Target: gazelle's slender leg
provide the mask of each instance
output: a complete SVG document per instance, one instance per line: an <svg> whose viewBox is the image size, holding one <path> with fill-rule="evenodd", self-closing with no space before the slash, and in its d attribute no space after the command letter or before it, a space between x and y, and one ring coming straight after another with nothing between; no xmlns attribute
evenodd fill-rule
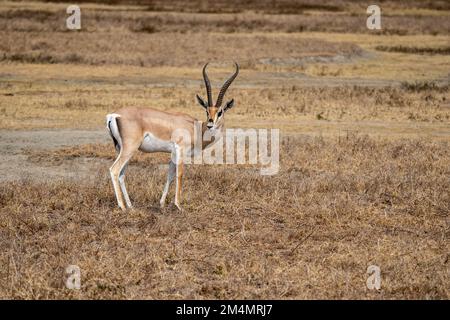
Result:
<svg viewBox="0 0 450 320"><path fill-rule="evenodd" d="M125 163L120 171L119 178L119 182L121 190L127 206L128 208L132 208L132 205L127 191L126 188L124 180L125 176L125 171L127 167L129 159L126 163Z"/></svg>
<svg viewBox="0 0 450 320"><path fill-rule="evenodd" d="M176 170L177 179L176 184L176 185L175 204L180 211L181 209L180 203L181 197L182 180L183 170L183 163L181 163L177 165Z"/></svg>
<svg viewBox="0 0 450 320"><path fill-rule="evenodd" d="M176 154L176 176L177 178L176 183L175 204L177 208L181 211L180 201L181 193L182 182L183 168L182 150L178 145L175 150Z"/></svg>
<svg viewBox="0 0 450 320"><path fill-rule="evenodd" d="M131 203L127 192L125 187L124 180L124 170L126 165L131 158L134 153L137 149L133 148L125 149L125 148L120 152L118 157L110 169L111 178L112 180L114 189L119 207L123 210L127 209L126 208L124 203L124 199L128 207L131 207Z"/></svg>
<svg viewBox="0 0 450 320"><path fill-rule="evenodd" d="M110 168L110 174L116 198L118 205L122 210L126 210L124 205L122 196L123 196L119 186L119 183L117 175L115 174L117 165L121 158L121 154L120 152L114 163Z"/></svg>
<svg viewBox="0 0 450 320"><path fill-rule="evenodd" d="M166 198L169 191L170 186L175 176L176 170L176 166L171 160L169 163L169 167L167 179L160 202L161 207L164 207Z"/></svg>

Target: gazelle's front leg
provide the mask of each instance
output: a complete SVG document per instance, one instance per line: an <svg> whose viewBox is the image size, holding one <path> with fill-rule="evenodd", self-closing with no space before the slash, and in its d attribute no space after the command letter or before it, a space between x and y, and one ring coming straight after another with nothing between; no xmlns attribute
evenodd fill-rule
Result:
<svg viewBox="0 0 450 320"><path fill-rule="evenodd" d="M160 206L163 207L164 207L166 198L169 191L170 186L175 176L176 170L176 166L174 162L172 161L169 162L169 167L167 179L163 192L162 196L160 200Z"/></svg>
<svg viewBox="0 0 450 320"><path fill-rule="evenodd" d="M177 144L175 150L175 154L176 176L176 185L175 200L175 204L177 208L181 211L182 210L180 204L182 182L183 168L182 148L178 145Z"/></svg>
<svg viewBox="0 0 450 320"><path fill-rule="evenodd" d="M182 182L183 168L183 164L181 161L176 167L176 178L177 176L176 184L175 203L176 207L181 211L182 210L180 205L181 195Z"/></svg>

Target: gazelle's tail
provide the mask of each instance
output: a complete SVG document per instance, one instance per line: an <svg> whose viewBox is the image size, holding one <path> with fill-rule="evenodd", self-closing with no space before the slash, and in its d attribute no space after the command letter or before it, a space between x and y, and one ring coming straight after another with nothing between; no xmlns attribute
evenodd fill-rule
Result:
<svg viewBox="0 0 450 320"><path fill-rule="evenodd" d="M120 153L122 146L122 140L120 134L118 123L118 118L121 116L117 114L108 114L106 117L106 125L109 132L113 140L115 147L116 151Z"/></svg>

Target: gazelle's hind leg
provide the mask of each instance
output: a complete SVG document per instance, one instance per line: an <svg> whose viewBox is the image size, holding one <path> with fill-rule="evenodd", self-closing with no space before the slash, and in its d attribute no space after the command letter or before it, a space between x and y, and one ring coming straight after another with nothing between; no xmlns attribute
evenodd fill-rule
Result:
<svg viewBox="0 0 450 320"><path fill-rule="evenodd" d="M119 182L122 193L125 201L128 208L132 208L132 206L128 193L126 189L124 178L125 178L125 171L128 165L129 158L126 163L123 166L120 171L119 178Z"/></svg>
<svg viewBox="0 0 450 320"><path fill-rule="evenodd" d="M125 205L124 205L122 196L123 196L119 186L118 176L114 173L117 171L115 170L116 164L120 159L120 153L119 156L116 160L113 165L110 169L110 174L114 190L117 202L119 207L123 210L125 210Z"/></svg>
<svg viewBox="0 0 450 320"><path fill-rule="evenodd" d="M169 191L170 186L175 176L176 170L176 166L171 160L169 163L169 167L167 179L163 192L162 196L160 200L160 206L163 207L164 207L166 198Z"/></svg>
<svg viewBox="0 0 450 320"><path fill-rule="evenodd" d="M125 186L124 177L126 166L128 162L137 150L137 146L136 148L124 148L119 154L116 160L110 169L111 178L119 207L123 210L127 209L126 208L124 202L125 201L127 207L131 208L132 206Z"/></svg>

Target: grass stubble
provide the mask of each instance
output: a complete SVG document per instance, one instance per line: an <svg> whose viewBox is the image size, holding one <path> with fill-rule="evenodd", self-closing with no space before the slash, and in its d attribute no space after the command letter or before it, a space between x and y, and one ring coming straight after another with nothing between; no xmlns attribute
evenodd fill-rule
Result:
<svg viewBox="0 0 450 320"><path fill-rule="evenodd" d="M167 171L159 165L168 159L141 155L130 165L126 182L136 209L124 212L117 209L106 167L96 175L80 181L65 180L42 182L18 181L1 185L1 246L0 263L6 267L1 270L0 292L4 298L96 298L202 299L229 298L233 299L262 298L393 299L444 299L449 297L449 248L448 244L450 201L448 186L450 157L448 143L423 140L383 140L357 135L344 135L338 139L304 136L283 138L280 174L273 176L260 176L256 167L220 166L189 166L184 184L184 211L180 213L170 207L160 210L158 202ZM83 145L74 150L67 148L43 155L46 161L65 161L77 157L111 158L112 145ZM82 290L66 290L64 269L69 264L79 265L82 275ZM368 265L379 265L382 272L382 289L374 293L365 287Z"/></svg>
<svg viewBox="0 0 450 320"><path fill-rule="evenodd" d="M450 154L448 134L443 133L448 126L450 114L448 88L448 4L444 1L411 2L383 1L384 31L371 36L365 27L365 9L356 3L327 1L320 5L307 1L260 2L256 11L254 2L169 2L155 1L143 7L139 1L113 6L83 3L84 30L70 34L61 23L66 4L5 2L0 9L0 68L0 126L7 130L72 127L91 129L103 127L104 114L125 105L152 106L160 109L186 112L202 118L200 107L194 107L194 94L201 90L197 72L204 61L232 56L242 64L242 82L229 91L239 104L227 117L229 126L282 128L281 171L275 176L261 176L255 166L188 166L184 183L182 212L158 206L166 172L167 155L138 155L131 163L125 180L136 209L122 212L116 206L106 164L96 174L72 179L39 180L22 178L0 184L0 298L25 299L220 299L448 299L450 295L449 235L450 229ZM30 163L54 168L83 158L102 164L113 161L113 144L82 144L60 148L22 150ZM397 81L379 86L336 86L304 87L291 77L295 73L326 80L352 78ZM65 287L67 265L78 265L81 270L81 290L70 290ZM381 267L381 290L373 291L366 288L367 268L371 264ZM211 72L226 75L225 65L215 66ZM321 60L342 56L346 62ZM377 128L371 131L357 129L372 125Z"/></svg>

